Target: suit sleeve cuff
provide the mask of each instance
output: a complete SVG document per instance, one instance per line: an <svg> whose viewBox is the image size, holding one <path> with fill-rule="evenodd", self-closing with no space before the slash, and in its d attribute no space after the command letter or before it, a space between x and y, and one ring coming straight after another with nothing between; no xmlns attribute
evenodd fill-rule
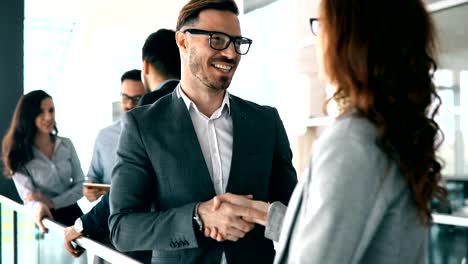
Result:
<svg viewBox="0 0 468 264"><path fill-rule="evenodd" d="M269 209L267 217L267 221L265 229L265 237L271 240L275 241L279 241L279 237L281 232L283 221L285 214L286 214L287 206L286 206L280 202L276 202L272 203Z"/></svg>

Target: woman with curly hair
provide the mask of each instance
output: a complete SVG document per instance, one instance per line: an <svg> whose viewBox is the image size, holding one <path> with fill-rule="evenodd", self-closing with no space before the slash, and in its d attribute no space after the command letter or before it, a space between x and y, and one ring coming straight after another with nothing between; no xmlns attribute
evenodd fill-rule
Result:
<svg viewBox="0 0 468 264"><path fill-rule="evenodd" d="M441 132L434 118L441 103L432 79L436 67L434 51L435 47L435 36L433 24L422 0L351 0L347 1L321 0L318 19L311 19L312 32L316 35L316 48L320 79L336 89L327 104L338 105L338 116L335 122L320 138L314 146L308 175L301 178L290 201L284 221L275 263L425 263L428 232L431 222L430 200L434 197L445 199L446 191L441 185L441 165L436 156L436 151L442 140Z"/></svg>
<svg viewBox="0 0 468 264"><path fill-rule="evenodd" d="M45 217L53 219L65 225L72 225L76 219L83 214L76 203L82 196L82 184L84 177L76 151L71 141L67 138L57 136L57 130L55 122L55 109L51 96L41 90L35 90L21 97L16 107L10 127L2 142L2 159L6 176L12 177L18 192L24 203L27 207L33 210L36 222L42 231L47 232L41 220Z"/></svg>

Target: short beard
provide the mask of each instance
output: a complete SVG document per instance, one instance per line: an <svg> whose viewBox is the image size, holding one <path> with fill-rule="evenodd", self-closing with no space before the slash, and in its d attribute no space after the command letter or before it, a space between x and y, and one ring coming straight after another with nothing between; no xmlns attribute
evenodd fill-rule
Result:
<svg viewBox="0 0 468 264"><path fill-rule="evenodd" d="M189 62L189 67L192 74L196 78L207 87L212 90L215 91L223 91L227 89L230 85L231 81L232 80L226 77L222 77L221 81L219 82L214 81L207 78L206 75L203 75L203 69L201 60L197 60L200 58L197 56L197 52L193 47L190 51L190 52L193 56L191 60Z"/></svg>

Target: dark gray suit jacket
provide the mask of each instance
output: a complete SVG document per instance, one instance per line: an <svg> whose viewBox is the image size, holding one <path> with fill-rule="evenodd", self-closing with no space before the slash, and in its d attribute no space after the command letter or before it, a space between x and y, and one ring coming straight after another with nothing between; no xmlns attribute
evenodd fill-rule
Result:
<svg viewBox="0 0 468 264"><path fill-rule="evenodd" d="M243 238L236 242L219 242L206 238L198 230L193 221L195 203L210 200L216 195L187 107L175 91L151 105L139 107L125 114L123 121L123 127L117 152L117 162L113 170L112 189L110 197L111 213L109 220L112 241L118 250L125 251L153 250L153 262L162 263L220 263L223 248L229 264L240 263L272 263L274 256L273 243L264 237L264 228L258 225ZM286 205L297 182L296 173L291 163L292 155L284 128L276 109L252 103L231 95L230 100L231 114L233 121L233 151L230 175L226 191L237 194L253 194L254 199L266 201L280 201Z"/></svg>

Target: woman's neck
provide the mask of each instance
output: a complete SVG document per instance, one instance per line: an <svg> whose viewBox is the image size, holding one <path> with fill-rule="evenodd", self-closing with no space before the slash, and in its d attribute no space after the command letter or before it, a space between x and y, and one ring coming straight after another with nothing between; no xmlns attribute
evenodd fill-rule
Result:
<svg viewBox="0 0 468 264"><path fill-rule="evenodd" d="M37 133L35 137L34 144L34 146L50 159L52 159L53 151L54 147L54 143L50 135L49 134Z"/></svg>
<svg viewBox="0 0 468 264"><path fill-rule="evenodd" d="M43 146L52 143L51 139L49 134L39 133L37 133L34 140L34 145L37 147Z"/></svg>

